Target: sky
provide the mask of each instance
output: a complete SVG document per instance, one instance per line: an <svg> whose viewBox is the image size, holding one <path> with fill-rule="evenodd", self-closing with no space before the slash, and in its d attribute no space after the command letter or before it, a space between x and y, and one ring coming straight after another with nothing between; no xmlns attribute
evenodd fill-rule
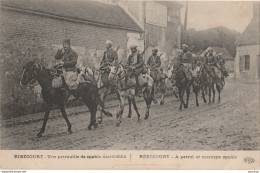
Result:
<svg viewBox="0 0 260 173"><path fill-rule="evenodd" d="M220 26L223 26L236 31L242 33L247 26L251 20L253 16L253 2L241 1L227 1L229 2L220 1L216 2L214 1L208 2L210 1L188 1L188 18L187 27L188 29L193 28L197 30L203 30ZM181 10L181 20L184 24L185 8L185 2L180 2L184 5Z"/></svg>

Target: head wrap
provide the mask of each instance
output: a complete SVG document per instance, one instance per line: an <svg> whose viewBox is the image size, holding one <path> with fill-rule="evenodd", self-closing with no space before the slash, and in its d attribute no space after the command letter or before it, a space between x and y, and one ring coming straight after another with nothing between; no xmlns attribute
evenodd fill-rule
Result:
<svg viewBox="0 0 260 173"><path fill-rule="evenodd" d="M66 44L70 45L70 39L65 39L63 42L63 44L67 43Z"/></svg>

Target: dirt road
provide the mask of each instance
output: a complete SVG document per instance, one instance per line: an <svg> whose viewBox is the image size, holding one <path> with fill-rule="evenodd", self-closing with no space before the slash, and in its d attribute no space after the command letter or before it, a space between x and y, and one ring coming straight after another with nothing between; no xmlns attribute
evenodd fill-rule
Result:
<svg viewBox="0 0 260 173"><path fill-rule="evenodd" d="M36 138L36 134L42 123L39 118L43 117L43 113L25 116L10 120L2 121L1 128L1 149L39 149L43 150L54 149L62 150L65 149L76 150L85 149L89 150L93 149L100 150L106 149L125 150L125 149L132 150L256 150L260 148L258 140L259 132L259 84L254 83L248 84L232 82L232 80L227 82L221 96L221 102L209 105L204 103L200 97L200 107L195 107L194 93L191 97L189 108L182 111L178 111L179 103L177 99L172 97L167 97L164 105L152 105L149 120L144 120L145 102L139 102L138 105L142 118L141 122L137 124L137 118L134 111L131 119L126 118L128 113L127 106L125 107L124 116L121 126L115 127L116 118L105 117L102 124L96 129L90 131L86 129L89 123L90 117L89 113L84 112L88 109L84 106L67 109L72 126L73 134L68 134L66 123L58 111L52 111L44 134L42 138ZM110 111L115 115L117 108L111 108Z"/></svg>

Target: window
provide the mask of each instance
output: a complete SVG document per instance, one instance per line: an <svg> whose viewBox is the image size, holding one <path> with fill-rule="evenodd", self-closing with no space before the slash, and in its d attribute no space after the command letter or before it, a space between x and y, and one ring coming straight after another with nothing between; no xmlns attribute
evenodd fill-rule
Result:
<svg viewBox="0 0 260 173"><path fill-rule="evenodd" d="M244 70L246 71L250 70L250 55L246 55L244 56L245 60L244 65Z"/></svg>

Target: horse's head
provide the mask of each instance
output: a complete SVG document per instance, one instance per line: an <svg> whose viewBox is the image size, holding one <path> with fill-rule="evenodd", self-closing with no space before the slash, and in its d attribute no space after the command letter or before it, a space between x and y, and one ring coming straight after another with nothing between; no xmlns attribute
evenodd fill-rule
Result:
<svg viewBox="0 0 260 173"><path fill-rule="evenodd" d="M111 63L109 77L108 78L109 80L113 80L114 78L122 73L123 69L123 67L121 63L117 64L119 63L113 63L112 65Z"/></svg>
<svg viewBox="0 0 260 173"><path fill-rule="evenodd" d="M23 71L22 76L20 82L20 84L24 86L28 84L31 81L35 79L36 79L36 78L39 73L40 69L40 65L38 64L34 61L32 61L28 62L23 68Z"/></svg>
<svg viewBox="0 0 260 173"><path fill-rule="evenodd" d="M196 77L199 77L201 73L201 66L197 65L196 65L194 69L194 73L196 74Z"/></svg>

